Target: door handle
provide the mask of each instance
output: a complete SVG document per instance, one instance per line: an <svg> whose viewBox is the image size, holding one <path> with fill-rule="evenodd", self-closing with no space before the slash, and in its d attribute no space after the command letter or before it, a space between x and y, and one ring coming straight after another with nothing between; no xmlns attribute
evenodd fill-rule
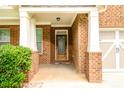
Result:
<svg viewBox="0 0 124 93"><path fill-rule="evenodd" d="M120 49L118 48L116 48L116 53L119 53Z"/></svg>

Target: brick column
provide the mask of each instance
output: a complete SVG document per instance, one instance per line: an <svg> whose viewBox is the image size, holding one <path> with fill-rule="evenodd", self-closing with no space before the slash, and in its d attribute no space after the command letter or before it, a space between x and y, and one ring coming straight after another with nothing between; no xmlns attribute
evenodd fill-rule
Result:
<svg viewBox="0 0 124 93"><path fill-rule="evenodd" d="M102 80L102 67L101 56L101 52L87 52L87 56L86 69L86 76L89 82L101 82Z"/></svg>
<svg viewBox="0 0 124 93"><path fill-rule="evenodd" d="M39 69L39 54L36 52L32 52L32 61L31 68L27 75L27 80L25 81L29 82L38 71Z"/></svg>
<svg viewBox="0 0 124 93"><path fill-rule="evenodd" d="M86 70L86 75L89 82L101 82L102 80L102 68L101 53L99 43L99 20L98 13L97 9L93 9L95 10L90 11L88 16L89 20L88 18L89 23L88 28L88 48L87 52L88 50L87 55Z"/></svg>

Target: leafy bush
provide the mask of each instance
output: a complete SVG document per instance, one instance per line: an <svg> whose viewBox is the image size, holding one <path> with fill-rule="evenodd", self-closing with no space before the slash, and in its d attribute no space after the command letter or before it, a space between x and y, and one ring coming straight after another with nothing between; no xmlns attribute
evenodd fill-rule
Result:
<svg viewBox="0 0 124 93"><path fill-rule="evenodd" d="M23 47L19 46L7 45L4 45L0 46L0 85L1 89L3 86L4 88L7 87L21 87L21 85L22 85L24 81L26 76L26 72L30 69L31 65L31 50L28 48Z"/></svg>

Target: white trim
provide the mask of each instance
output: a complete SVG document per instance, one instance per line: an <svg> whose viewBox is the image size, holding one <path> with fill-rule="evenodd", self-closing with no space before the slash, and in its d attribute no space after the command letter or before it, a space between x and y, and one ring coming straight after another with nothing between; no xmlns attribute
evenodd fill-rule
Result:
<svg viewBox="0 0 124 93"><path fill-rule="evenodd" d="M51 25L51 22L36 22L36 25Z"/></svg>
<svg viewBox="0 0 124 93"><path fill-rule="evenodd" d="M116 72L114 73L123 72L124 74L124 69L118 69L120 70L114 69L103 69L102 71L103 73L110 72Z"/></svg>
<svg viewBox="0 0 124 93"><path fill-rule="evenodd" d="M8 21L4 22L5 23L1 22L0 25L20 25L19 21L17 22L6 22ZM51 25L51 23L49 22L36 22L36 25Z"/></svg>
<svg viewBox="0 0 124 93"><path fill-rule="evenodd" d="M100 31L124 31L124 28L99 28Z"/></svg>
<svg viewBox="0 0 124 93"><path fill-rule="evenodd" d="M71 27L71 25L51 25L51 27Z"/></svg>
<svg viewBox="0 0 124 93"><path fill-rule="evenodd" d="M31 34L30 32L31 38L30 37L31 42L30 44L32 51L37 51L36 36L36 23L35 19L32 18L30 21L30 30Z"/></svg>
<svg viewBox="0 0 124 93"><path fill-rule="evenodd" d="M124 39L121 39L120 42L124 42Z"/></svg>
<svg viewBox="0 0 124 93"><path fill-rule="evenodd" d="M14 20L12 19L16 20L19 20L19 17L0 17L0 20Z"/></svg>
<svg viewBox="0 0 124 93"><path fill-rule="evenodd" d="M69 44L68 41L68 30L64 29L59 29L61 30L55 30L55 60L57 60L56 55L57 55L56 52L56 38L57 32L62 31L66 31L65 35L67 35L67 52L66 50L67 54L67 60L69 60L69 55L68 51L69 53L68 44Z"/></svg>
<svg viewBox="0 0 124 93"><path fill-rule="evenodd" d="M99 41L99 22L98 17L99 19L98 14L98 10L96 9L97 10L93 10L88 13L88 44L87 51L90 52L101 52Z"/></svg>
<svg viewBox="0 0 124 93"><path fill-rule="evenodd" d="M31 49L30 43L31 43L30 37L31 39L30 34L31 36L30 25L30 17L28 12L23 11L19 11L20 15L20 36L18 37L20 37L19 41L19 45L30 48Z"/></svg>
<svg viewBox="0 0 124 93"><path fill-rule="evenodd" d="M119 31L116 31L115 36L115 41L116 45L115 43L116 49L116 55L115 53L116 57L115 56L116 59L116 68L117 70L120 69L120 51L119 38ZM117 53L117 49L119 49L118 51Z"/></svg>
<svg viewBox="0 0 124 93"><path fill-rule="evenodd" d="M18 22L9 22L5 21L7 22L2 22L2 20L0 20L0 25L20 25L20 23Z"/></svg>
<svg viewBox="0 0 124 93"><path fill-rule="evenodd" d="M47 7L21 7L19 8L23 11L28 11L30 13L88 13L90 11L94 10L95 8L95 10L98 8L94 7L49 7L51 8Z"/></svg>
<svg viewBox="0 0 124 93"><path fill-rule="evenodd" d="M109 39L105 40L100 40L100 43L111 43L116 42L114 41L116 40L112 39L107 40Z"/></svg>
<svg viewBox="0 0 124 93"><path fill-rule="evenodd" d="M0 5L0 9L14 9L15 7L11 5L12 6L8 5Z"/></svg>
<svg viewBox="0 0 124 93"><path fill-rule="evenodd" d="M52 26L50 27L71 27L72 25L51 25L51 24L50 22L36 22L36 25L50 25ZM7 21L4 23L1 22L0 25L20 25L20 23L18 22L10 22L8 23Z"/></svg>

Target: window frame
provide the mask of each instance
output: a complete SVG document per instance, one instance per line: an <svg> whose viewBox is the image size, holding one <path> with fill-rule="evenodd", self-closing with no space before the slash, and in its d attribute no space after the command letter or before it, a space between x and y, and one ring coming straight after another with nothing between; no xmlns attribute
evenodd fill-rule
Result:
<svg viewBox="0 0 124 93"><path fill-rule="evenodd" d="M0 39L0 43L7 43L10 44L11 42L11 32L10 28L0 28L0 30L4 30L4 29L8 30L9 34L9 41L1 41ZM5 44L1 44L3 45Z"/></svg>
<svg viewBox="0 0 124 93"><path fill-rule="evenodd" d="M40 29L42 34L41 41L41 50L39 51L37 46L37 49L38 52L41 56L43 53L43 28L37 27L36 30L36 32L38 28L39 29ZM38 42L37 41L37 32L36 33L36 46Z"/></svg>

